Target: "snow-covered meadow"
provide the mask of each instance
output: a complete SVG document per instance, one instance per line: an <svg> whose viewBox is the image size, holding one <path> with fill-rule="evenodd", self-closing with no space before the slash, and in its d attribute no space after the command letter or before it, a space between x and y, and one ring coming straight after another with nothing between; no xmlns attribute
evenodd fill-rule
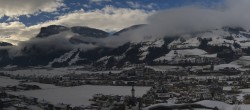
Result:
<svg viewBox="0 0 250 110"><path fill-rule="evenodd" d="M0 87L11 86L20 84L19 83L19 81L17 80L11 79L7 77L0 76Z"/></svg>
<svg viewBox="0 0 250 110"><path fill-rule="evenodd" d="M53 104L61 103L70 104L73 106L89 105L92 103L88 100L95 94L102 93L100 94L111 95L131 95L131 87L129 86L99 86L87 85L83 85L85 86L69 87L62 87L50 88L39 90L28 91L16 92L11 92L11 94L28 96L29 97L35 97L41 100L46 100ZM151 87L135 87L135 95L140 97L141 96L147 92L150 88Z"/></svg>
<svg viewBox="0 0 250 110"><path fill-rule="evenodd" d="M34 82L27 82L24 84L37 85L43 89L39 90L23 91L12 92L8 92L15 95L23 95L29 97L35 97L39 99L40 100L44 100L48 101L53 104L61 103L70 104L73 106L88 105L92 103L88 100L95 94L99 94L99 93L107 95L122 95L126 96L127 95L131 95L131 87L129 86L103 86L87 85L71 87L63 87L55 86L51 84L45 84ZM0 87L4 87L10 85L10 86L14 86L19 84L19 80L13 79L11 79L7 77L0 76ZM147 92L150 88L151 87L135 87L135 95L139 97L140 97Z"/></svg>
<svg viewBox="0 0 250 110"><path fill-rule="evenodd" d="M250 109L250 105L233 105L227 104L223 102L218 101L206 100L202 100L204 101L200 101L193 104L198 104L208 107L213 108L217 107L220 110L248 110ZM150 110L152 108L159 106L159 107L162 106L160 107L165 106L172 106L177 105L179 104L164 103L160 103L158 104L152 105L143 109L144 110ZM191 109L194 110L209 110L207 109L197 108L195 109Z"/></svg>

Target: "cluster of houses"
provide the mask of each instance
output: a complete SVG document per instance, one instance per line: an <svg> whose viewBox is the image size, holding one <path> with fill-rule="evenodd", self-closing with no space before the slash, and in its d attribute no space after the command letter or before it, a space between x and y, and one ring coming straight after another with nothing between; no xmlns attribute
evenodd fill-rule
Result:
<svg viewBox="0 0 250 110"><path fill-rule="evenodd" d="M191 81L187 81L183 82L170 84L160 84L153 87L151 89L148 93L144 95L142 99L145 104L148 105L160 103L169 103L178 104L187 103L191 103L203 100L214 100L226 102L231 104L235 104L237 102L241 102L237 100L236 99L234 95L230 95L225 91L223 91L223 86L220 86L216 84L206 85L199 84L195 84L195 82ZM205 82L203 83L207 83L209 82Z"/></svg>
<svg viewBox="0 0 250 110"><path fill-rule="evenodd" d="M67 87L71 86L90 85L104 85L123 86L128 86L132 84L133 82L137 86L150 86L154 85L156 79L160 78L162 74L161 72L154 71L154 70L150 68L146 68L145 66L141 65L136 67L129 70L122 71L121 73L111 73L113 72L105 73L99 73L91 74L86 73L82 74L77 74L73 73L61 76L46 77L42 76L19 76L7 74L1 74L1 75L13 78L14 79L18 79L23 81L24 82L36 82L48 84L53 84L57 86L63 86Z"/></svg>
<svg viewBox="0 0 250 110"><path fill-rule="evenodd" d="M95 94L92 98L88 100L92 102L91 105L85 106L78 106L72 107L68 104L60 103L56 104L52 104L49 102L45 100L40 100L36 98L31 97L27 97L20 95L15 95L7 93L2 87L0 90L0 110L10 110L59 110L141 110L140 102L140 98L135 97L135 91L134 87L132 87L131 92L131 96L108 95L99 94Z"/></svg>
<svg viewBox="0 0 250 110"><path fill-rule="evenodd" d="M6 108L13 107L19 110L33 109L31 107L48 110L122 110L139 110L154 104L163 103L181 104L186 103L192 103L203 100L212 100L221 101L230 104L238 104L242 103L246 104L250 104L250 94L245 95L243 100L237 99L237 94L241 93L240 89L250 88L250 82L249 71L241 71L234 68L226 68L215 71L213 65L207 68L199 69L176 70L170 70L163 72L157 71L145 65L137 65L137 66L128 70L125 70L119 73L113 73L111 72L107 73L85 74L77 74L73 73L61 76L49 77L39 77L31 76L27 77L23 76L17 76L7 75L9 77L22 80L22 83L16 86L8 86L0 88L0 108ZM5 93L8 91L16 91L23 90L21 91L41 89L39 86L33 85L25 84L26 81L31 81L49 84L53 84L57 86L68 86L91 85L102 85L125 86L131 86L131 95L129 96L110 95L98 94L94 95L90 100L92 103L88 106L71 107L69 104L52 104L44 100L39 100L35 98L30 98L23 96L17 96ZM134 97L135 91L134 86L151 86L151 89L141 97ZM222 76L215 76L219 75L220 72ZM197 77L192 77L193 74ZM3 75L7 74L0 74Z"/></svg>
<svg viewBox="0 0 250 110"><path fill-rule="evenodd" d="M137 98L134 98L134 104L128 104L131 106L125 105L130 102L131 96L126 96L108 95L98 94L94 95L92 99L89 99L94 102L87 108L93 108L98 109L98 107L105 108L116 108L115 110L118 108L121 110L141 110L137 108L143 108L148 107L155 104L161 103L182 104L189 103L193 103L204 100L214 100L224 102L230 104L250 104L250 95L245 95L243 100L239 100L237 94L241 93L240 89L247 88L250 84L245 82L250 81L250 79L246 77L229 77L223 80L215 78L202 79L188 78L174 78L170 80L163 80L159 79L151 89L145 94L141 97ZM209 110L220 110L217 108L206 108ZM132 87L131 92L133 98L134 90ZM225 87L230 87L230 89L225 89ZM131 83L134 84L136 83Z"/></svg>
<svg viewBox="0 0 250 110"><path fill-rule="evenodd" d="M228 76L233 75L238 75L246 73L246 71L242 71L237 69L233 67L225 67L227 68L223 68L218 70L214 70L210 68L211 69L205 68L207 69L199 69L191 72L193 72L193 74L201 76L204 75L230 75Z"/></svg>
<svg viewBox="0 0 250 110"><path fill-rule="evenodd" d="M176 51L174 51L174 57L170 60L165 60L167 59L162 60L158 60L153 62L154 65L178 65L182 66L181 65L185 66L185 65L187 66L204 65L215 64L213 65L225 63L225 61L219 58L215 57L210 57L195 55L186 55L178 54L178 52Z"/></svg>
<svg viewBox="0 0 250 110"><path fill-rule="evenodd" d="M5 87L0 87L0 89L7 91L22 91L33 90L37 90L42 89L40 87L36 85L29 84L19 83L21 84L10 86L12 85L9 85Z"/></svg>
<svg viewBox="0 0 250 110"><path fill-rule="evenodd" d="M134 89L132 89L132 93L131 96L127 96L111 95L95 94L92 99L89 100L93 103L89 106L84 108L92 109L96 109L96 110L100 109L115 110L140 110L141 108L140 98L135 98L137 97L133 96Z"/></svg>
<svg viewBox="0 0 250 110"><path fill-rule="evenodd" d="M187 42L185 42L185 39L180 39L180 42L176 42L171 45L168 46L168 48L172 50L179 49L189 49L198 48L198 45L193 45Z"/></svg>
<svg viewBox="0 0 250 110"><path fill-rule="evenodd" d="M77 74L73 73L61 76L48 77L40 76L18 76L7 74L0 74L2 75L10 77L15 79L19 79L23 81L24 82L30 81L32 82L36 82L48 84L53 84L57 86L63 86L68 87L72 86L89 85L102 85L123 86L130 86L133 84L137 86L153 86L160 80L161 80L169 82L173 81L177 82L182 81L184 76L185 77L192 75L201 76L216 76L221 75L221 76L249 74L249 72L227 67L222 69L216 70L214 70L214 66L212 65L209 67L206 66L202 68L188 68L188 67L181 69L171 69L164 71L156 71L153 69L144 65L139 65L135 67L128 70L125 70L119 73L111 73L113 72L105 73L97 73L93 74L89 73ZM35 85L25 85L23 84L16 87L9 87L9 89L32 89L36 89Z"/></svg>

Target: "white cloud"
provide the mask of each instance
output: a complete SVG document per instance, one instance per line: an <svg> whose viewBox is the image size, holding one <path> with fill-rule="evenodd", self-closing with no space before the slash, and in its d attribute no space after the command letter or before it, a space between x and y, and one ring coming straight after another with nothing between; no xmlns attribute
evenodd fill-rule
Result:
<svg viewBox="0 0 250 110"><path fill-rule="evenodd" d="M13 17L17 17L21 15L26 15L35 14L41 12L51 12L55 11L60 7L65 5L62 2L62 0L0 0L0 18L4 16L4 15L6 16Z"/></svg>
<svg viewBox="0 0 250 110"><path fill-rule="evenodd" d="M142 5L137 2L129 1L127 1L127 4L133 8L140 8L141 6Z"/></svg>
<svg viewBox="0 0 250 110"><path fill-rule="evenodd" d="M250 0L226 0L224 5L214 8L210 8L199 6L189 6L181 7L170 9L159 11L148 18L148 24L142 28L125 33L122 35L121 39L113 39L108 43L114 42L118 44L122 44L124 42L138 41L139 42L145 39L145 37L151 36L155 37L176 36L177 35L195 32L207 31L213 29L218 29L226 26L233 27L242 27L246 29L250 29L250 15L248 14L250 9Z"/></svg>
<svg viewBox="0 0 250 110"><path fill-rule="evenodd" d="M91 3L96 2L94 3L101 2L111 2L113 0L90 0Z"/></svg>
<svg viewBox="0 0 250 110"><path fill-rule="evenodd" d="M41 24L43 25L58 24L68 26L87 26L89 27L101 29L107 31L117 31L126 27L137 24L141 24L146 23L146 21L147 17L151 15L151 13L146 11L137 9L135 10L124 8L115 8L111 6L108 6L104 8L103 9L86 12L84 10L80 10L75 12L64 15L59 17L58 20L51 21Z"/></svg>
<svg viewBox="0 0 250 110"><path fill-rule="evenodd" d="M4 23L0 23L0 41L9 42L15 44L19 43L17 42L28 40L30 37L30 35L33 35L37 32L32 30L35 30L28 27L26 27L23 23L15 21L16 22Z"/></svg>
<svg viewBox="0 0 250 110"><path fill-rule="evenodd" d="M92 6L88 4L83 4L83 7L86 8L90 8Z"/></svg>
<svg viewBox="0 0 250 110"><path fill-rule="evenodd" d="M89 5L95 4L101 6L104 4L102 3L112 2L112 0L89 0L88 6Z"/></svg>
<svg viewBox="0 0 250 110"><path fill-rule="evenodd" d="M125 2L132 8L138 8L136 9L141 8L149 9L153 9L158 6L154 3L146 4L141 4L137 2L129 1Z"/></svg>
<svg viewBox="0 0 250 110"><path fill-rule="evenodd" d="M140 42L146 39L156 38L160 38L168 36L177 36L181 34L191 33L196 32L208 31L214 29L218 29L226 26L233 27L242 27L246 29L250 29L250 15L247 13L250 9L250 0L227 0L224 5L212 9L210 8L199 6L189 6L181 7L170 9L159 11L155 13L147 19L148 23L147 25L137 29L128 31L123 33L119 35L119 37L115 36L106 38L101 40L102 45L106 46L115 47L123 44L127 42Z"/></svg>
<svg viewBox="0 0 250 110"><path fill-rule="evenodd" d="M103 2L112 2L112 0L89 0L89 5L92 4L94 4L102 6Z"/></svg>
<svg viewBox="0 0 250 110"><path fill-rule="evenodd" d="M35 25L27 27L22 23L20 22L4 23L0 23L0 27L2 25L0 29L0 36L9 36L9 38L0 38L0 40L5 41L7 41L16 44L19 42L17 41L23 41L31 38L35 36L39 33L41 27L45 27L51 25L62 25L70 27L75 26L86 26L103 30L108 31L118 31L129 26L137 24L142 24L147 23L146 19L154 12L147 12L143 10L135 9L136 10L124 8L117 8L110 6L108 6L102 9L99 9L86 12L83 10L81 10L66 14L58 17L58 19L56 20L49 21ZM6 31L7 28L10 31ZM14 26L17 25L18 23L18 26Z"/></svg>

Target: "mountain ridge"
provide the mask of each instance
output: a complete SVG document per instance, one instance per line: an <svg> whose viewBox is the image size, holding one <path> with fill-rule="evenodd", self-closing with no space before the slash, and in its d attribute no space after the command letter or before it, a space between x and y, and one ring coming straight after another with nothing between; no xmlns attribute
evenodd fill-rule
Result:
<svg viewBox="0 0 250 110"><path fill-rule="evenodd" d="M29 66L38 66L61 67L79 65L91 65L97 67L104 68L108 68L121 67L125 65L134 64L140 64L145 63L149 65L178 65L182 66L189 65L203 65L214 64L229 63L238 59L242 56L246 55L250 55L250 43L249 45L250 32L242 28L234 28L227 27L220 29L209 30L205 32L200 32L170 37L160 38L156 38L152 40L147 40L135 43L129 42L125 43L118 47L113 48L105 47L98 47L88 50L83 51L79 48L75 48L66 50L55 50L51 53L46 54L42 51L35 55L29 54L24 56L20 56L12 58L9 58L9 54L5 53L0 54L0 62L4 62L0 66L15 65L24 67ZM110 34L104 31L92 28L86 27L77 27L77 26L69 28L63 26L55 25L42 28L40 33L36 36L39 38L46 38L52 35L58 34L70 30L76 30L72 33L77 33L80 37L82 36L86 37L87 36L97 38L99 39L109 37ZM84 41L79 41L76 39L69 38L71 45L88 44L94 45L95 44L90 42ZM113 35L118 35L124 32L131 30L137 29L145 25L136 25L124 29ZM25 51L29 51L30 48L26 48ZM193 54L197 52L201 52L198 54ZM62 61L58 60L61 59Z"/></svg>

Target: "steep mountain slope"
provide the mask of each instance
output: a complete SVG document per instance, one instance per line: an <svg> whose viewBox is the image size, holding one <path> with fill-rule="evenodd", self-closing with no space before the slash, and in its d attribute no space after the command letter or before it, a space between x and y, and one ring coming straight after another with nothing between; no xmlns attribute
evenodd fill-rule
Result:
<svg viewBox="0 0 250 110"><path fill-rule="evenodd" d="M144 26L146 26L146 24L141 24L137 25L134 25L130 27L123 29L113 34L114 35L118 36L119 35L128 31L133 30L140 28Z"/></svg>
<svg viewBox="0 0 250 110"><path fill-rule="evenodd" d="M59 38L64 35L66 31L77 35L69 38L64 38L64 41L58 46L60 47L69 45L72 47L66 48L58 48L51 46L52 51L40 49L39 45L33 44L22 48L21 51L26 54L18 56L12 58L8 57L8 51L0 52L0 58L1 66L13 65L22 66L39 66L60 67L76 65L92 65L96 67L106 68L121 67L125 65L145 63L152 65L199 65L216 64L229 63L240 58L250 58L241 56L250 56L250 31L240 28L235 28L227 27L220 29L209 30L204 32L194 32L190 34L146 40L137 43L128 42L118 47L113 48L107 47L97 47L90 49L83 49L78 47L82 45L95 45L95 40L89 41L88 39L93 38L97 40L103 38L109 37L111 35L104 31L87 27L69 27L54 25L42 28L40 32L35 39L47 39L54 35L60 35ZM114 34L117 38L122 33L142 27L143 25L137 25L122 30ZM68 43L70 44L65 44L64 42Z"/></svg>

